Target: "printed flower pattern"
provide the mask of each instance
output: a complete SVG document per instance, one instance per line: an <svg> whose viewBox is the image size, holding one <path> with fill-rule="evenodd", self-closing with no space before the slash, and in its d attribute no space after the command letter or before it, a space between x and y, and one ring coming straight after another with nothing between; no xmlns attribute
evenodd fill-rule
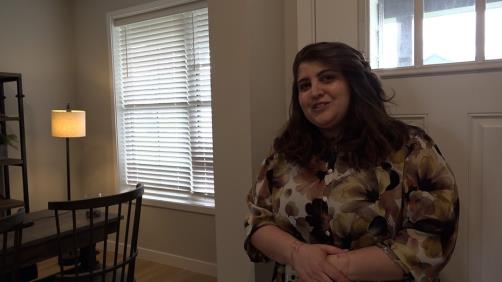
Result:
<svg viewBox="0 0 502 282"><path fill-rule="evenodd" d="M336 159L336 155L313 159L309 169L299 167L286 161L282 156L274 153L264 161L255 185L250 191L247 198L249 213L245 224L246 230L245 248L251 260L256 262L269 260L262 253L253 247L249 240L254 231L265 225L275 225L288 232L298 239L310 243L330 244L347 249L356 249L375 245L384 248L392 259L402 267L408 278L418 281L431 281L435 280L453 252L457 234L459 207L458 196L454 178L441 153L430 137L417 128L410 128L410 141L377 167L365 170L353 170ZM274 281L284 281L284 267L277 264L274 274Z"/></svg>
<svg viewBox="0 0 502 282"><path fill-rule="evenodd" d="M324 190L326 186L324 179L327 173L327 164L319 160L313 160L312 164L310 169L302 168L297 168L297 173L294 177L295 186L295 190L299 193L303 195L308 199L311 200L322 197Z"/></svg>
<svg viewBox="0 0 502 282"><path fill-rule="evenodd" d="M312 228L311 234L311 238L309 241L313 243L330 244L332 243L330 226L330 222L333 216L333 211L330 212L327 204L324 197L324 199L315 199L310 203L306 204L305 209L307 215L305 218L306 220Z"/></svg>

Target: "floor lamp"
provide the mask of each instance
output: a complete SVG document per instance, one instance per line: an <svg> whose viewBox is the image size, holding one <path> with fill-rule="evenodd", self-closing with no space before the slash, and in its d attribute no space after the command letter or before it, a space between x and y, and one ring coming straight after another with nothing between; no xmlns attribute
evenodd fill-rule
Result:
<svg viewBox="0 0 502 282"><path fill-rule="evenodd" d="M85 137L86 133L85 111L78 110L74 110L70 109L70 105L68 104L66 110L52 110L51 117L51 126L52 136L55 137L66 138L66 155L67 177L67 200L70 201L71 199L70 172L70 159L69 138L81 137Z"/></svg>

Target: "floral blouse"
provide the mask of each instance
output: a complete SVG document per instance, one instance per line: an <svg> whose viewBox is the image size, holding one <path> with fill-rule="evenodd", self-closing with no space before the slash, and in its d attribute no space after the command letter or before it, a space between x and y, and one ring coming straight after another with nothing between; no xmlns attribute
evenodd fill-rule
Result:
<svg viewBox="0 0 502 282"><path fill-rule="evenodd" d="M329 161L312 159L314 169L308 169L289 163L281 154L273 153L264 161L255 185L250 191L247 198L249 214L245 223L246 233L245 248L253 263L270 260L250 243L250 236L259 228L266 225L275 225L303 242L315 244L331 244L338 247L351 250L371 246L381 247L404 271L406 280L425 281L438 281L438 274L452 255L456 240L459 214L459 201L454 177L439 149L430 138L420 129L412 127L410 131L410 140L398 151L392 154L380 166L364 170L354 170L332 155ZM274 281L284 281L284 265L275 264Z"/></svg>

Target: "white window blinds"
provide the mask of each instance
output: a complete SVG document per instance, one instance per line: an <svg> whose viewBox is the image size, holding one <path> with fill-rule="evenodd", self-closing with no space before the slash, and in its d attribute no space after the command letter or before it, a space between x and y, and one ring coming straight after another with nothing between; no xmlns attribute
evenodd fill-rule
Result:
<svg viewBox="0 0 502 282"><path fill-rule="evenodd" d="M194 9L192 5L180 11L180 7L169 10L160 17L157 12L153 18L115 21L113 29L113 56L116 108L117 137L120 177L122 185L133 186L140 181L145 185L145 195L159 199L185 199L188 195L213 197L214 191L212 129L208 19L208 10L199 6Z"/></svg>

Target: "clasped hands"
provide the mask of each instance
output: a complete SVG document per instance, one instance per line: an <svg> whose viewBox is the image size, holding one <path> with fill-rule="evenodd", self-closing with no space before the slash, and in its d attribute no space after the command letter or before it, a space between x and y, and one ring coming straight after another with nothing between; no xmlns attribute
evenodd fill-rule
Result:
<svg viewBox="0 0 502 282"><path fill-rule="evenodd" d="M296 271L299 277L299 281L304 282L330 282L334 281L339 282L352 282L347 278L346 274L348 270L348 260L343 259L343 254L348 251L333 246L321 244L308 244L293 240L292 245L290 259L290 263Z"/></svg>

